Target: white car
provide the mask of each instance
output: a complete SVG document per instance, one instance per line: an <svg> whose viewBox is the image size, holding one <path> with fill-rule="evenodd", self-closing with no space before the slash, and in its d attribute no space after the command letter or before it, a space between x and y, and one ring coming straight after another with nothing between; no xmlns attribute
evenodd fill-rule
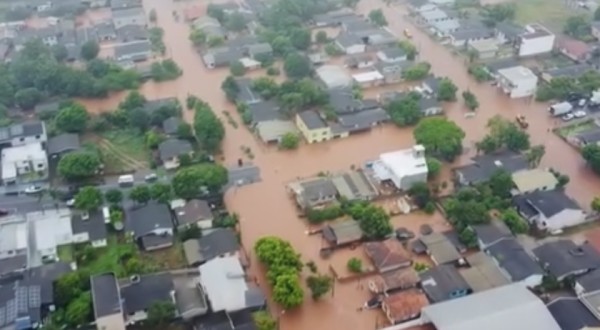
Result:
<svg viewBox="0 0 600 330"><path fill-rule="evenodd" d="M153 173L146 175L144 178L145 181L148 182L155 182L158 178L157 174Z"/></svg>
<svg viewBox="0 0 600 330"><path fill-rule="evenodd" d="M577 110L579 111L575 111L573 114L575 118L582 118L586 116L588 114L583 110Z"/></svg>
<svg viewBox="0 0 600 330"><path fill-rule="evenodd" d="M35 186L30 186L26 188L24 192L27 194L34 194L42 192L43 188L41 186L37 186L33 185Z"/></svg>
<svg viewBox="0 0 600 330"><path fill-rule="evenodd" d="M571 113L569 113L567 114L563 116L562 115L562 120L565 121L569 121L575 118L575 116Z"/></svg>
<svg viewBox="0 0 600 330"><path fill-rule="evenodd" d="M70 200L66 201L66 206L71 207L73 207L75 204L75 200L74 198L72 199L68 199Z"/></svg>

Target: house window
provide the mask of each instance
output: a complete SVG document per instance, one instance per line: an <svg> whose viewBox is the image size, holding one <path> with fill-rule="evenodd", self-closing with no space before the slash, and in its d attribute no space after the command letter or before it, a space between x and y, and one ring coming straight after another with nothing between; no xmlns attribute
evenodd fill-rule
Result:
<svg viewBox="0 0 600 330"><path fill-rule="evenodd" d="M39 168L43 168L44 166L44 164L43 164L39 163L41 164L37 164L38 169Z"/></svg>

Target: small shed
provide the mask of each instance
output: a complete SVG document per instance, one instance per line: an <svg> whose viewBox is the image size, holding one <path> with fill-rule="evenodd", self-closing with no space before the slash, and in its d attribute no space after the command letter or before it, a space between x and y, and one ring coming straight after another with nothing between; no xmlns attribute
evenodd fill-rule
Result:
<svg viewBox="0 0 600 330"><path fill-rule="evenodd" d="M468 43L468 48L476 53L479 59L488 59L495 58L498 52L499 48L497 44L495 39L482 39L484 40L473 41Z"/></svg>
<svg viewBox="0 0 600 330"><path fill-rule="evenodd" d="M322 233L323 238L327 241L333 246L341 246L357 242L361 240L363 236L363 232L358 222L353 220L346 221L329 225L323 228Z"/></svg>

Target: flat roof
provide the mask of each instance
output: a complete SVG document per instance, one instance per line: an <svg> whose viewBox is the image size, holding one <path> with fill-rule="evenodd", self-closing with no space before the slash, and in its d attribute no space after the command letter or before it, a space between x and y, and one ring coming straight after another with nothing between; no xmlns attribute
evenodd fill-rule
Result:
<svg viewBox="0 0 600 330"><path fill-rule="evenodd" d="M352 75L352 77L356 82L360 83L371 82L369 81L383 80L384 76L378 71L372 71L368 72L360 73Z"/></svg>
<svg viewBox="0 0 600 330"><path fill-rule="evenodd" d="M43 149L42 144L38 142L18 146L6 148L2 150L2 162L14 162L23 160L28 158L32 155L40 155L45 157L46 153Z"/></svg>
<svg viewBox="0 0 600 330"><path fill-rule="evenodd" d="M428 172L425 155L424 157L425 148L421 145L416 145L411 148L381 154L380 157L381 162L395 175L400 178ZM417 151L420 155L416 155Z"/></svg>
<svg viewBox="0 0 600 330"><path fill-rule="evenodd" d="M498 70L498 74L502 76L511 82L515 82L520 81L524 79L537 79L537 77L530 69L523 66L517 66L515 67L507 68Z"/></svg>
<svg viewBox="0 0 600 330"><path fill-rule="evenodd" d="M12 221L8 220L4 220L0 225L0 252L16 251L28 248L27 232L28 233L26 222L22 219L18 219L16 218Z"/></svg>

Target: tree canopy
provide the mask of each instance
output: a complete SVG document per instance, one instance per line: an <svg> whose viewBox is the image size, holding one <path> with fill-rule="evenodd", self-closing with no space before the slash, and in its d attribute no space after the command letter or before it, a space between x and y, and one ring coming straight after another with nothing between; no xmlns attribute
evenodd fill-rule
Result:
<svg viewBox="0 0 600 330"><path fill-rule="evenodd" d="M448 78L443 78L440 82L437 97L438 101L447 101L449 102L456 101L456 94L458 90L457 86Z"/></svg>
<svg viewBox="0 0 600 330"><path fill-rule="evenodd" d="M60 109L55 118L54 121L57 129L64 132L73 133L78 133L82 132L86 129L86 125L89 118L89 114L84 106L78 103L73 103L67 107Z"/></svg>
<svg viewBox="0 0 600 330"><path fill-rule="evenodd" d="M152 303L148 309L148 317L145 322L147 325L155 327L158 326L165 326L169 324L175 317L176 313L176 308L174 304L170 301L157 301Z"/></svg>
<svg viewBox="0 0 600 330"><path fill-rule="evenodd" d="M295 52L289 54L285 57L284 64L284 70L289 78L294 79L298 79L311 76L312 72L311 65L309 59L305 56Z"/></svg>
<svg viewBox="0 0 600 330"><path fill-rule="evenodd" d="M516 14L516 7L513 3L508 4L500 3L502 4L487 5L483 7L482 14L484 22L485 23L490 26L494 26L498 23L505 21L510 21L514 19Z"/></svg>
<svg viewBox="0 0 600 330"><path fill-rule="evenodd" d="M569 17L565 23L563 30L565 34L575 38L585 40L591 36L591 25L590 20L585 17L586 16L578 15Z"/></svg>
<svg viewBox="0 0 600 330"><path fill-rule="evenodd" d="M434 117L422 119L413 132L416 142L423 145L428 153L432 155L437 156L445 160L452 161L454 158L462 153L462 141L465 136L464 131L455 123L444 118Z"/></svg>
<svg viewBox="0 0 600 330"><path fill-rule="evenodd" d="M377 26L382 27L389 25L382 10L380 9L374 9L369 12L368 16L369 20Z"/></svg>
<svg viewBox="0 0 600 330"><path fill-rule="evenodd" d="M300 138L297 133L289 132L285 134L284 134L279 145L281 148L286 150L297 149L298 146L300 141Z"/></svg>
<svg viewBox="0 0 600 330"><path fill-rule="evenodd" d="M97 42L96 42L92 40L85 42L81 47L81 57L86 60L88 61L93 59L96 58L100 50L100 48Z"/></svg>
<svg viewBox="0 0 600 330"><path fill-rule="evenodd" d="M118 205L122 202L123 198L123 194L121 190L117 189L110 189L105 193L105 197L106 201L112 205Z"/></svg>
<svg viewBox="0 0 600 330"><path fill-rule="evenodd" d="M462 93L462 96L465 104L471 111L475 111L479 107L479 103L476 97L472 92L467 90Z"/></svg>
<svg viewBox="0 0 600 330"><path fill-rule="evenodd" d="M309 276L306 280L307 286L311 291L311 295L314 300L318 300L319 299L328 292L330 291L333 283L333 279L330 276L317 274L318 275L313 275Z"/></svg>
<svg viewBox="0 0 600 330"><path fill-rule="evenodd" d="M499 116L495 116L489 120L487 126L490 132L480 141L476 143L477 149L486 153L492 153L503 147L516 152L526 150L530 148L530 142L528 133L517 126L518 125Z"/></svg>
<svg viewBox="0 0 600 330"><path fill-rule="evenodd" d="M409 81L413 81L420 80L424 79L429 74L431 67L430 63L425 62L421 62L414 65L404 70L402 74L403 78Z"/></svg>
<svg viewBox="0 0 600 330"><path fill-rule="evenodd" d="M147 185L137 185L131 189L129 193L129 198L135 202L137 203L144 204L148 203L151 199L152 198L151 194L150 189Z"/></svg>
<svg viewBox="0 0 600 330"><path fill-rule="evenodd" d="M592 170L598 174L600 174L600 147L596 144L588 144L582 148L582 155L585 160Z"/></svg>
<svg viewBox="0 0 600 330"><path fill-rule="evenodd" d="M390 218L384 209L374 204L362 203L354 203L348 210L348 214L354 219L359 222L361 228L366 238L371 239L382 239L392 233L393 229L390 223Z"/></svg>
<svg viewBox="0 0 600 330"><path fill-rule="evenodd" d="M59 174L67 180L74 181L86 179L94 176L97 172L101 165L100 157L96 153L88 151L75 151L77 152L72 152L65 155L59 161L57 169Z"/></svg>
<svg viewBox="0 0 600 330"><path fill-rule="evenodd" d="M213 153L219 150L220 146L225 134L225 130L222 121L218 118L216 116L209 105L205 102L199 100L195 106L194 125L194 129L196 137L201 146L209 153Z"/></svg>
<svg viewBox="0 0 600 330"><path fill-rule="evenodd" d="M421 95L415 92L411 92L405 96L400 99L395 100L388 104L385 108L390 115L391 119L396 125L400 127L413 125L417 123L422 117L422 113L420 107L419 102Z"/></svg>
<svg viewBox="0 0 600 330"><path fill-rule="evenodd" d="M183 168L178 171L173 178L172 183L174 194L181 198L188 199L197 198L205 194L205 189L211 192L218 192L228 181L228 172L223 166L215 164L201 164Z"/></svg>
<svg viewBox="0 0 600 330"><path fill-rule="evenodd" d="M98 209L102 205L103 201L103 196L100 190L92 186L86 186L79 191L75 197L75 208L86 211L92 211Z"/></svg>

